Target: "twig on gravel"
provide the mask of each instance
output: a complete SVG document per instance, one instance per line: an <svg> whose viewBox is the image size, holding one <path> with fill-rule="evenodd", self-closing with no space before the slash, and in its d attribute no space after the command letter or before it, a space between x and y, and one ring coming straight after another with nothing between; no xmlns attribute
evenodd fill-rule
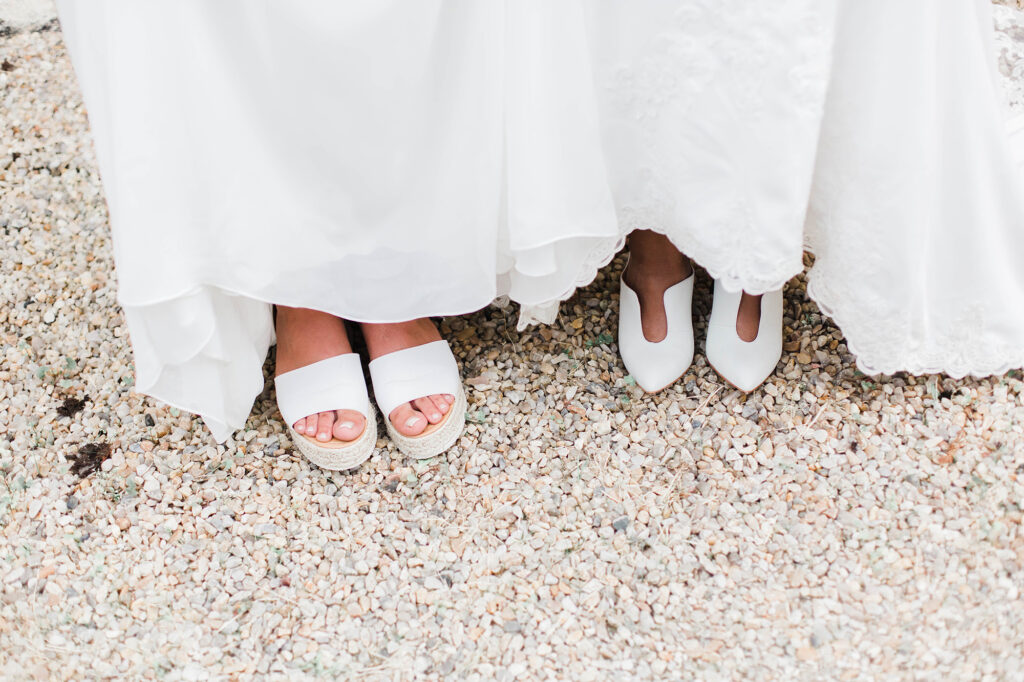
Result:
<svg viewBox="0 0 1024 682"><path fill-rule="evenodd" d="M822 405L816 414L811 421L801 426L800 438L803 439L811 428L817 421L827 406L827 404Z"/></svg>
<svg viewBox="0 0 1024 682"><path fill-rule="evenodd" d="M724 385L717 385L715 389L706 397L695 412L697 414L701 414L703 410L710 402L724 387Z"/></svg>

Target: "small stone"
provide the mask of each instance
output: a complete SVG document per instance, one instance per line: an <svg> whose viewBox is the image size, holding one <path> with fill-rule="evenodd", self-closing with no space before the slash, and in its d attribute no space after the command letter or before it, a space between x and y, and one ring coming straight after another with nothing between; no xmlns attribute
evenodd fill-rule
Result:
<svg viewBox="0 0 1024 682"><path fill-rule="evenodd" d="M817 659L818 655L817 650L812 646L798 647L795 653L796 653L796 658L801 661L812 661Z"/></svg>

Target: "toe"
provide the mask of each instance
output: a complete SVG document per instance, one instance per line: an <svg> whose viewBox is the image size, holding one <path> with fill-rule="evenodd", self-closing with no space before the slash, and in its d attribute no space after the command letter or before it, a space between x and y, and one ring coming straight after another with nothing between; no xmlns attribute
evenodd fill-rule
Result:
<svg viewBox="0 0 1024 682"><path fill-rule="evenodd" d="M316 434L318 420L318 416L314 414L308 416L302 421L305 429L299 432L310 436L315 436Z"/></svg>
<svg viewBox="0 0 1024 682"><path fill-rule="evenodd" d="M329 442L333 437L333 429L335 418L334 412L322 412L317 415L317 419L316 440L323 442Z"/></svg>
<svg viewBox="0 0 1024 682"><path fill-rule="evenodd" d="M389 416L390 420L399 433L409 437L413 437L422 433L428 427L428 421L421 412L415 411L411 403L405 403L391 412Z"/></svg>
<svg viewBox="0 0 1024 682"><path fill-rule="evenodd" d="M430 397L426 397L418 399L413 402L414 407L424 415L431 424L438 424L443 418L444 413L439 410Z"/></svg>
<svg viewBox="0 0 1024 682"><path fill-rule="evenodd" d="M365 428L365 419L363 415L358 412L351 410L339 410L333 427L333 436L340 441L353 441L360 437Z"/></svg>
<svg viewBox="0 0 1024 682"><path fill-rule="evenodd" d="M451 404L444 395L432 395L430 398L439 412L443 415L447 414L451 408Z"/></svg>

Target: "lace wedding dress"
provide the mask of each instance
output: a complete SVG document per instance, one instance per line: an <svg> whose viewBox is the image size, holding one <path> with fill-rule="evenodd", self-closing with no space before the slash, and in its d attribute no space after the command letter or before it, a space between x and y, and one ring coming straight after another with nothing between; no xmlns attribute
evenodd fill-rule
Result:
<svg viewBox="0 0 1024 682"><path fill-rule="evenodd" d="M943 372L953 376L998 374L1024 365L1024 175L1024 130L1020 111L1012 112L999 76L995 35L999 38L1001 61L1020 55L1019 12L999 7L999 32L993 31L993 6L985 1L942 0L926 3L857 0L842 3L809 214L807 240L817 259L809 277L809 294L838 323L865 373ZM1010 82L1010 93L1020 93L1020 79Z"/></svg>
<svg viewBox="0 0 1024 682"><path fill-rule="evenodd" d="M838 321L866 371L940 371L985 374L1024 364L1024 287L1015 265L1023 255L1021 186L997 90L990 8L983 0L782 0L778 2L535 0L270 0L58 1L62 25L90 115L111 216L121 300L134 349L139 390L204 417L218 440L243 425L263 385L262 364L273 338L270 303L321 309L351 320L383 322L470 312L505 294L523 305L522 323L552 321L560 302L610 260L634 227L660 230L728 286L756 292L777 288L801 269L805 243L819 256L810 278L811 294Z"/></svg>
<svg viewBox="0 0 1024 682"><path fill-rule="evenodd" d="M641 0L629 3L586 3L587 48L600 131L590 144L601 148L605 187L591 186L594 206L610 193L622 235L639 228L662 232L730 289L758 293L779 288L800 271L805 247L818 256L809 276L809 294L839 324L864 373L943 372L954 376L994 374L1024 365L1024 199L1021 164L1024 135L1020 117L1011 115L997 72L996 34L1004 72L1021 76L1019 12L1001 7L997 33L989 0L792 0L722 4L713 0ZM591 252L578 280L585 282L612 251ZM552 309L527 307L523 321L547 321Z"/></svg>

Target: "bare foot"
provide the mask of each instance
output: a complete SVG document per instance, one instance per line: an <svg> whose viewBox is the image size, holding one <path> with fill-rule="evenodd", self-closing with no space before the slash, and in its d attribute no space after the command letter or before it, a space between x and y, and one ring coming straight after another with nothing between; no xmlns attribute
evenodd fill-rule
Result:
<svg viewBox="0 0 1024 682"><path fill-rule="evenodd" d="M664 235L645 230L637 230L629 235L628 242L630 253L628 266L623 275L626 284L637 293L641 308L642 328L644 336L649 342L656 343L665 339L668 333L666 312L664 306L664 293L668 288L687 279L694 272L689 262Z"/></svg>
<svg viewBox="0 0 1024 682"><path fill-rule="evenodd" d="M371 360L393 352L441 340L441 337L431 319L424 318L408 322L388 324L362 324L363 334L370 354ZM422 397L404 404L394 409L388 417L398 432L405 436L414 437L424 432L429 425L441 423L455 401L455 395L439 394Z"/></svg>
<svg viewBox="0 0 1024 682"><path fill-rule="evenodd" d="M331 357L352 352L343 321L329 314L313 310L276 306L276 333L277 337L276 376ZM297 421L292 427L298 432L324 443L335 439L345 442L353 441L360 437L366 426L365 417L357 411L343 409L310 415Z"/></svg>
<svg viewBox="0 0 1024 682"><path fill-rule="evenodd" d="M761 295L752 295L744 292L742 296L737 316L736 329L738 335L744 342L753 342L757 338L759 330L761 309Z"/></svg>

